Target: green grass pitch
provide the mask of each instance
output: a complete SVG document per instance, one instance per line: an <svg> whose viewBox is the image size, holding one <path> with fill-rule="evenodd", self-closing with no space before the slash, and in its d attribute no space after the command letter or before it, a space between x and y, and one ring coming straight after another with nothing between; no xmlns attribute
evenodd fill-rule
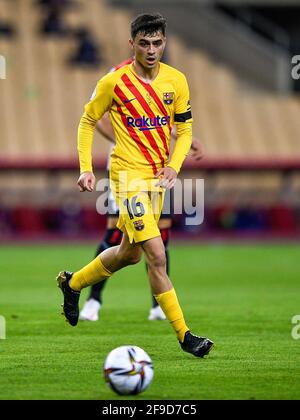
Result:
<svg viewBox="0 0 300 420"><path fill-rule="evenodd" d="M198 359L181 351L174 334L167 321L147 321L150 304L150 293L143 263L123 270L111 279L104 296L104 304L99 323L80 323L75 329L68 325L60 315L61 291L56 287L55 276L62 269L78 270L93 257L94 245L9 246L0 248L0 314L6 318L6 340L0 340L0 399L127 399L114 394L105 383L102 374L102 366L107 353L117 346L128 344L140 346L148 352L154 363L154 381L145 392L129 399L299 399L300 395L300 341L292 338L292 317L300 312L300 248L295 245L227 245L190 246L171 244L171 275L188 324L193 332L210 337L215 341L215 347L208 359ZM84 290L81 300L82 305L86 294Z"/></svg>

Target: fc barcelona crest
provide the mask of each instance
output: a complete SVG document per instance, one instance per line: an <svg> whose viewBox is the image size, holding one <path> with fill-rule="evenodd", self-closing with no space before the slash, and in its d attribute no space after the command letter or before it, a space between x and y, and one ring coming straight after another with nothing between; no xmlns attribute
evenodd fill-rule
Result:
<svg viewBox="0 0 300 420"><path fill-rule="evenodd" d="M163 93L163 100L166 105L171 105L174 99L174 92L166 92L168 93Z"/></svg>
<svg viewBox="0 0 300 420"><path fill-rule="evenodd" d="M145 226L143 220L139 219L141 220L138 220L133 222L134 226L134 227L137 231L141 231L143 230Z"/></svg>

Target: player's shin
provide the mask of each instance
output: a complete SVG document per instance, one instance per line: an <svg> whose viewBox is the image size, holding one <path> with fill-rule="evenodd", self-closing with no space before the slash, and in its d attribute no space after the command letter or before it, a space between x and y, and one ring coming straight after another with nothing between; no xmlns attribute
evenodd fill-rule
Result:
<svg viewBox="0 0 300 420"><path fill-rule="evenodd" d="M153 295L168 319L176 333L177 337L180 342L183 342L185 334L189 329L186 324L184 318L181 308L179 304L174 288L166 292L159 294Z"/></svg>

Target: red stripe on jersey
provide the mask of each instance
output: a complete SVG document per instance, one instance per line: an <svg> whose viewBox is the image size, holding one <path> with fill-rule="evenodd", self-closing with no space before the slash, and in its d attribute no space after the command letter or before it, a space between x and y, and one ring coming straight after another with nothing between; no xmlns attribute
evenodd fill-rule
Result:
<svg viewBox="0 0 300 420"><path fill-rule="evenodd" d="M152 167L153 172L154 176L158 172L155 163L152 158L150 154L135 132L131 127L127 127L125 114L124 114L120 105L116 104L117 105L117 109L122 119L122 121L128 132L131 138L135 141L139 148Z"/></svg>
<svg viewBox="0 0 300 420"><path fill-rule="evenodd" d="M142 118L141 116L132 104L132 103L128 101L128 99L121 89L118 85L116 85L114 91L124 104L133 117L141 119ZM143 131L143 132L145 136L148 140L152 148L155 150L159 157L161 161L162 166L164 167L164 160L152 134L148 131Z"/></svg>
<svg viewBox="0 0 300 420"><path fill-rule="evenodd" d="M155 118L155 115L153 111L147 103L144 98L126 74L124 74L121 78L125 84L128 89L134 94L138 101L142 106L149 117ZM167 156L169 156L169 151L167 143L165 134L162 128L163 127L156 127L156 128L163 143L165 150Z"/></svg>
<svg viewBox="0 0 300 420"><path fill-rule="evenodd" d="M139 78L138 76L133 73L136 78L140 83L148 92L150 95L154 100L158 106L160 110L164 115L166 118L168 115L167 111L166 109L161 101L155 91L151 86L150 84L146 83ZM169 122L168 125L171 133L171 127Z"/></svg>

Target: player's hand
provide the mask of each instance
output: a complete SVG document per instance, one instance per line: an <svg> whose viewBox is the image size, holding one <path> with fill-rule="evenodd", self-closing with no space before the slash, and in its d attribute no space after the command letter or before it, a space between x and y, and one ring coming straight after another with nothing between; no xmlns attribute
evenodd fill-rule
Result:
<svg viewBox="0 0 300 420"><path fill-rule="evenodd" d="M191 157L197 161L201 160L204 156L204 154L202 146L199 140L193 137L192 142L191 148L193 152L191 156L193 156Z"/></svg>
<svg viewBox="0 0 300 420"><path fill-rule="evenodd" d="M155 178L159 178L159 182L155 185L166 189L170 189L173 188L176 182L177 176L177 172L172 168L167 166L167 167L161 169L155 176Z"/></svg>
<svg viewBox="0 0 300 420"><path fill-rule="evenodd" d="M94 174L91 172L83 172L80 176L77 182L78 187L79 185L80 192L89 191L87 192L92 192L94 189L96 180Z"/></svg>

